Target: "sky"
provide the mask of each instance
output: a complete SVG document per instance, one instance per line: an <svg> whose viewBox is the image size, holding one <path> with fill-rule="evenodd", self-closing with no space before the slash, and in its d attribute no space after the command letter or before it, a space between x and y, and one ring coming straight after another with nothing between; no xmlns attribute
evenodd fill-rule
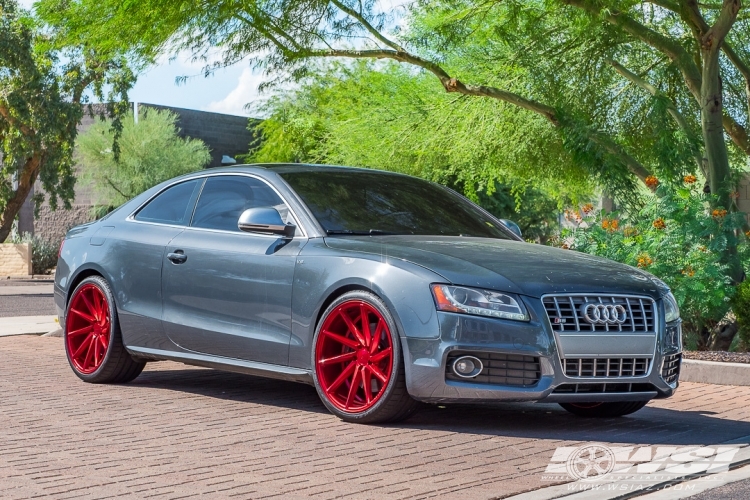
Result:
<svg viewBox="0 0 750 500"><path fill-rule="evenodd" d="M250 67L248 63L239 63L231 67L216 71L212 76L206 77L201 73L202 63L192 63L189 53L181 53L174 57L163 57L152 67L139 76L129 95L131 101L242 116L252 116L254 111L245 109L246 104L257 102L264 97L258 93L258 87L264 80L264 76ZM376 0L382 10L391 10L406 4L410 0ZM31 10L34 0L19 0L19 5ZM176 78L189 76L188 80L177 85ZM403 25L403 19L397 23Z"/></svg>
<svg viewBox="0 0 750 500"><path fill-rule="evenodd" d="M253 113L244 109L246 104L259 99L258 85L264 81L263 76L243 63L217 71L213 76L205 77L201 74L202 63L191 63L189 54L179 54L171 61L166 57L158 61L157 65L142 73L129 94L131 101L236 115L249 116ZM22 7L30 9L35 0L18 0ZM176 77L191 76L186 82L177 85Z"/></svg>

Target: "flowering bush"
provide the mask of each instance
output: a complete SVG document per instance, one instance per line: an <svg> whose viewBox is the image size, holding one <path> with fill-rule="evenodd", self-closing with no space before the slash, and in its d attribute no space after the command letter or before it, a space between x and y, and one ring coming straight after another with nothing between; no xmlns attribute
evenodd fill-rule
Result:
<svg viewBox="0 0 750 500"><path fill-rule="evenodd" d="M720 258L730 239L737 243L742 262L748 263L748 240L741 230L744 222L742 214L728 212L721 208L709 209L710 198L696 187L694 176L686 176L682 185L677 186L660 183L655 177L651 183L655 190L640 211L624 214L607 214L591 210L584 210L577 228L563 231L559 243L575 250L597 255L634 266L654 274L670 286L680 306L686 334L693 347L706 347L710 331L727 315L736 288L728 275L728 266Z"/></svg>

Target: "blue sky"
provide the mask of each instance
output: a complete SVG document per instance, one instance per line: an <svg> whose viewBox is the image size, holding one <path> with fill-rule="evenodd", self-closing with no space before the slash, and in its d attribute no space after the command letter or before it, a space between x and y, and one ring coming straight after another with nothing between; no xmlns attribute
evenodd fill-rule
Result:
<svg viewBox="0 0 750 500"><path fill-rule="evenodd" d="M156 104L228 114L248 116L252 114L244 109L245 104L259 99L257 88L264 78L255 72L246 64L240 64L216 72L214 76L206 78L201 74L201 64L190 62L189 54L179 54L171 61L165 57L158 64L139 76L138 81L130 93L130 100L138 102ZM35 0L18 0L23 7L30 9ZM187 82L177 85L174 80L180 76L191 76Z"/></svg>

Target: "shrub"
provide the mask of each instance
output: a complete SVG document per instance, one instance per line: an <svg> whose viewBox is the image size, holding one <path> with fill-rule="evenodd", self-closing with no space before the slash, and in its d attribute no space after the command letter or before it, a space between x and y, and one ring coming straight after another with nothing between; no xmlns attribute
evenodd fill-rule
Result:
<svg viewBox="0 0 750 500"><path fill-rule="evenodd" d="M137 125L131 112L123 121L122 134L118 142L121 151L117 161L112 148L114 131L110 121L98 121L77 139L76 155L81 171L81 180L93 188L96 204L105 207L116 207L157 184L173 177L201 169L210 162L210 154L207 146L200 140L180 137L176 114L165 110L141 108Z"/></svg>
<svg viewBox="0 0 750 500"><path fill-rule="evenodd" d="M710 196L702 193L688 178L683 185L655 184L656 188L641 209L628 213L605 213L594 210L574 212L579 224L577 228L563 231L561 242L573 249L601 256L645 270L666 282L672 290L680 307L688 344L697 347L706 346L711 330L723 320L729 311L736 288L730 278L728 264L721 259L729 242L737 243L741 261L747 263L748 251L747 239L741 231L744 222L742 214L709 208Z"/></svg>
<svg viewBox="0 0 750 500"><path fill-rule="evenodd" d="M57 262L59 246L44 239L29 233L25 233L21 236L15 235L11 238L11 243L30 243L32 251L32 270L33 274L46 274L56 266Z"/></svg>
<svg viewBox="0 0 750 500"><path fill-rule="evenodd" d="M738 350L746 351L750 350L750 280L746 280L737 287L736 293L732 301L732 308L737 320L739 343Z"/></svg>

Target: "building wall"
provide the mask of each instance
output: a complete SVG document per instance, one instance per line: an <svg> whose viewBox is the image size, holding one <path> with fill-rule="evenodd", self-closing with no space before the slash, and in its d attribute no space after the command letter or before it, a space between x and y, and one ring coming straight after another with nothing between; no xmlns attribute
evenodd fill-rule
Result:
<svg viewBox="0 0 750 500"><path fill-rule="evenodd" d="M738 201L738 207L739 211L744 212L746 217L750 224L750 175L746 175L740 183L738 191L739 196Z"/></svg>

